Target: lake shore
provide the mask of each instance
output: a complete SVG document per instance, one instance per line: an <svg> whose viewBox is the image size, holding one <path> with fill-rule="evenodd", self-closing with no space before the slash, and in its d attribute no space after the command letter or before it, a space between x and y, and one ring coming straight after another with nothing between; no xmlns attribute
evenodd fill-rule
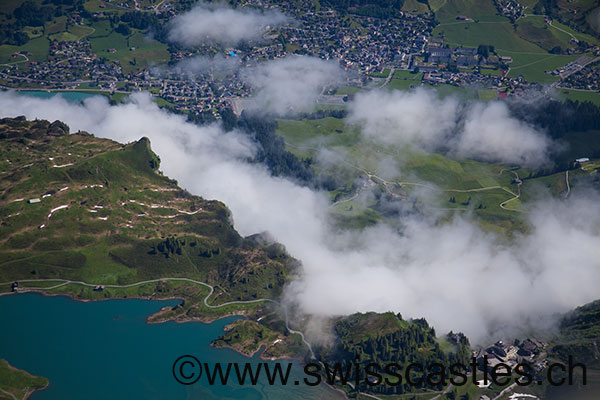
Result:
<svg viewBox="0 0 600 400"><path fill-rule="evenodd" d="M71 394L82 392L101 377L105 385L101 390L91 393L90 399L98 400L108 393L125 390L130 394L150 393L166 398L180 398L182 386L175 383L170 373L172 361L182 354L197 354L204 363L259 363L257 355L251 360L237 351L227 352L210 345L213 339L222 334L225 326L232 323L233 318L212 324L150 324L146 322L147 316L162 308L175 306L174 301L153 304L146 299L134 299L130 302L72 301L74 297L54 293L46 294L39 291L31 291L19 296L0 296L2 318L11 321L23 329L6 331L5 341L13 343L2 355L20 367L51 379L51 392L43 391L38 398L49 399L70 398ZM272 387L265 387L270 398L289 400L307 398L340 399L342 394L325 387L317 388L276 385ZM218 397L227 397L232 393L228 386L206 386L203 382L194 391L209 390ZM38 342L39 332L44 332L44 336L50 345L42 352L30 343ZM302 365L294 363L293 378L302 381ZM65 351L79 348L77 357L61 357ZM116 365L123 369L118 372L110 367ZM250 396L253 388L240 388L235 390L248 390ZM137 361L140 357L148 361L141 364ZM169 343L165 346L155 346L157 343ZM87 367L81 368L82 360ZM153 382L150 387L144 382Z"/></svg>

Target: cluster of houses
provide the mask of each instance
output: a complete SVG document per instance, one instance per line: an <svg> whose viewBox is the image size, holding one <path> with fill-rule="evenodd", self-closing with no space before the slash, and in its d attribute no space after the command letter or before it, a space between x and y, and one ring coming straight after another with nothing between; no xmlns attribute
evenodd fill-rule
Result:
<svg viewBox="0 0 600 400"><path fill-rule="evenodd" d="M542 341L535 338L529 338L521 342L516 342L511 344L499 341L485 349L481 349L472 353L481 369L486 367L490 371L499 364L507 365L513 371L519 363L529 363L532 367L535 375L547 367L548 363L546 359L544 351L547 345ZM502 366L497 368L497 372L502 372Z"/></svg>
<svg viewBox="0 0 600 400"><path fill-rule="evenodd" d="M54 41L50 42L48 57L46 61L30 61L5 65L0 70L0 77L5 85L16 86L36 86L48 89L73 89L82 83L114 82L123 79L122 69L118 62L101 59L94 54L89 41ZM28 56L23 53L16 53L15 57L22 55ZM111 87L110 83L106 87Z"/></svg>
<svg viewBox="0 0 600 400"><path fill-rule="evenodd" d="M352 21L344 18L335 10L329 9L314 10L311 2L304 2L298 8L298 2L283 1L276 4L282 11L293 16L298 23L280 28L281 33L288 47L288 51L315 56L325 59L336 59L343 68L357 70L362 73L368 73L409 59L411 54L421 54L434 27L433 17L429 15L416 16L408 13L399 13L396 18L387 20L355 15ZM253 0L247 3L254 4Z"/></svg>
<svg viewBox="0 0 600 400"><path fill-rule="evenodd" d="M510 19L513 23L515 21L522 15L525 8L519 1L515 0L494 0L499 13Z"/></svg>
<svg viewBox="0 0 600 400"><path fill-rule="evenodd" d="M401 12L389 20L357 15L347 18L334 9L314 6L313 2L262 0L242 0L240 6L276 8L293 18L293 23L276 28L267 28L260 43L243 44L241 48L228 48L222 53L224 57L235 58L240 65L247 67L269 60L281 58L291 53L308 55L337 61L341 67L359 77L358 84L362 85L372 73L390 68L423 72L423 82L429 84L449 84L457 86L477 85L498 90L501 94L516 93L529 84L521 78L509 78L505 76L512 59L486 51L480 53L476 48L445 46L442 39L433 38L434 16L428 12L417 15ZM195 113L211 112L218 117L218 110L227 104L236 104L236 99L250 96L252 92L236 72L224 74L210 73L195 77L170 67L168 74L155 74L147 69L125 74L120 63L94 54L88 40L74 41L51 41L48 60L43 62L24 61L0 67L0 84L13 87L37 87L47 89L74 89L86 85L112 92L119 91L128 92L148 89L168 102L176 110ZM581 58L556 72L564 78L574 75L565 85L594 91L598 88L598 70L585 68L589 60ZM143 6L135 1L103 0L104 4L174 16L185 10L186 4L166 1ZM170 48L172 61L185 60L196 55L209 54L224 50L207 43L191 50ZM506 15L518 15L522 11L516 0L496 0L499 10ZM82 22L78 13L70 17L75 23ZM109 18L101 10L98 18Z"/></svg>
<svg viewBox="0 0 600 400"><path fill-rule="evenodd" d="M154 4L143 6L142 1L136 0L117 1L109 0L101 0L104 2L99 4L99 8L106 9L108 4L109 5L130 10L143 11L150 11L154 12L158 14L162 13L173 12L177 10L177 1L175 5L169 1L152 0L154 1L150 2Z"/></svg>
<svg viewBox="0 0 600 400"><path fill-rule="evenodd" d="M589 64L580 70L571 74L561 82L560 88L600 92L600 61Z"/></svg>

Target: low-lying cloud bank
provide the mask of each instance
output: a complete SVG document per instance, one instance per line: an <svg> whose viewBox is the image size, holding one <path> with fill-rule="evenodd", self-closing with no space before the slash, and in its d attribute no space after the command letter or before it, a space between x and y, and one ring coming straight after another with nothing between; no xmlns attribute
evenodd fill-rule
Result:
<svg viewBox="0 0 600 400"><path fill-rule="evenodd" d="M289 18L280 12L273 10L262 11L250 8L238 8L234 9L224 3L209 3L201 2L190 11L175 17L169 23L169 40L180 45L192 47L211 42L234 46L243 41L259 40L267 28L289 23Z"/></svg>
<svg viewBox="0 0 600 400"><path fill-rule="evenodd" d="M270 61L244 71L244 78L253 88L255 92L253 108L281 115L289 113L295 113L312 110L323 87L340 83L343 79L343 71L335 61L325 61L316 57L291 55L284 58Z"/></svg>
<svg viewBox="0 0 600 400"><path fill-rule="evenodd" d="M511 117L507 106L501 102L464 104L454 97L440 98L431 90L420 89L415 91L374 91L358 94L350 106L349 122L361 125L363 134L367 139L386 144L402 145L415 144L427 150L447 150L459 156L495 162L497 161L533 167L538 167L548 163L551 142L543 133L539 132L533 127L515 118Z"/></svg>
<svg viewBox="0 0 600 400"><path fill-rule="evenodd" d="M408 216L399 220L403 227L402 234L383 224L361 231L333 232L328 220L328 198L323 194L297 185L285 179L272 177L264 167L244 161L254 150L254 145L235 131L226 134L217 124L200 127L185 122L184 117L159 110L147 94L133 94L130 103L112 106L103 98L88 98L83 105L72 104L58 98L46 99L33 98L0 92L0 108L2 116L25 115L29 118L60 119L70 125L72 131L84 130L122 142L130 142L147 135L162 159L161 169L194 194L224 201L232 211L236 227L243 236L267 230L303 263L303 274L287 288L286 299L308 313L325 316L372 310L401 312L404 317L425 317L442 333L451 329L464 331L477 343L492 333L514 335L529 327L542 328L554 321L552 315L600 297L600 261L597 250L600 246L600 226L599 197L590 194L578 196L576 190L568 202L551 199L533 204L529 215L531 233L509 243L505 238L482 232L468 217L457 217L450 223L440 226L426 219ZM435 136L434 125L422 129Z"/></svg>

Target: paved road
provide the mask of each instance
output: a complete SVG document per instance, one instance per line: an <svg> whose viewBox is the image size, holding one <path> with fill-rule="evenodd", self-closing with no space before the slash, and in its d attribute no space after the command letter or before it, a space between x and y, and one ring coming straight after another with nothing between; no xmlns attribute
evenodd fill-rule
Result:
<svg viewBox="0 0 600 400"><path fill-rule="evenodd" d="M553 20L549 20L551 21L547 22L551 27L569 35L572 38L576 40L578 40L574 35L567 31L556 26L552 25Z"/></svg>
<svg viewBox="0 0 600 400"><path fill-rule="evenodd" d="M381 88L385 87L391 80L392 79L395 72L395 68L393 67L391 67L390 70L390 72L388 76L385 80L383 84L379 87Z"/></svg>

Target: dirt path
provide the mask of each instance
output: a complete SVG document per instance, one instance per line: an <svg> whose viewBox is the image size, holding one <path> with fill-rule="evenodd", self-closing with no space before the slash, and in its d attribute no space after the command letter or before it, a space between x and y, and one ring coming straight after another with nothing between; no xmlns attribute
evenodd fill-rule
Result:
<svg viewBox="0 0 600 400"><path fill-rule="evenodd" d="M21 56L25 58L24 60L16 61L8 63L2 64L0 64L1 65L5 65L7 66L22 63L29 61L29 59L26 55L22 54L19 54L19 56Z"/></svg>
<svg viewBox="0 0 600 400"><path fill-rule="evenodd" d="M11 397L12 399L17 400L19 399L13 394L0 388L0 392L1 392Z"/></svg>
<svg viewBox="0 0 600 400"><path fill-rule="evenodd" d="M384 83L378 88L382 88L389 84L389 83L393 77L393 76L395 72L395 68L393 67L391 67L390 70L390 72L388 76L385 80Z"/></svg>
<svg viewBox="0 0 600 400"><path fill-rule="evenodd" d="M94 27L88 27L92 29L90 32L84 34L78 38L78 41L80 41L84 38L93 34L96 30Z"/></svg>

